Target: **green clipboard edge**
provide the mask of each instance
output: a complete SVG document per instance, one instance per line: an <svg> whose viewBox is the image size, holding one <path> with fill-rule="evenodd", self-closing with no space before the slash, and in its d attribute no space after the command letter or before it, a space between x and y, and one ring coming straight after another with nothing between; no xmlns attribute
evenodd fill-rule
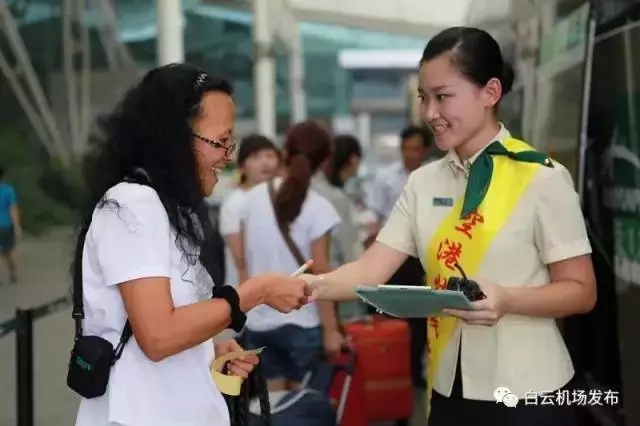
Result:
<svg viewBox="0 0 640 426"><path fill-rule="evenodd" d="M462 292L447 290L434 290L428 287L408 287L387 285L385 286L358 286L355 290L359 297L366 303L372 306L381 312L399 318L424 318L432 316L447 316L442 311L447 308L452 309L470 310L474 308Z"/></svg>

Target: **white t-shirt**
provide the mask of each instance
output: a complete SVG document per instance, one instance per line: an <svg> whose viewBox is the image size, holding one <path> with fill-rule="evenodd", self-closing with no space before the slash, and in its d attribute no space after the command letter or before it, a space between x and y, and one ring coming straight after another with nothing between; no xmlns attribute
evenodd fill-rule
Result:
<svg viewBox="0 0 640 426"><path fill-rule="evenodd" d="M171 229L166 212L156 193L150 187L129 183L120 183L107 192L106 199L117 201L119 207L108 204L95 210L85 243L82 262L85 317L84 329L85 335L97 335L110 341L115 347L120 337L126 318L126 312L116 284L140 278L157 276L170 278L172 299L176 307L196 303L213 283L202 266L189 266L175 242L175 232ZM148 360L133 336L124 348L122 355L112 369L107 392L101 397L81 400L75 426L106 426L114 423L126 426L191 426L230 425L228 407L210 376L209 365L214 357L213 342L208 341L158 362Z"/></svg>
<svg viewBox="0 0 640 426"><path fill-rule="evenodd" d="M268 272L278 272L288 274L300 267L284 240L276 222L275 214L268 191L267 183L262 183L246 193L244 199L241 218L244 224L244 238L245 252L249 277ZM340 223L340 217L331 203L313 190L309 190L299 215L290 226L290 235L305 258L311 258L311 243L329 232ZM272 330L287 324L293 324L307 328L319 326L320 322L316 303L311 303L287 314L283 314L265 305L261 305L248 312L246 328L256 331L265 331ZM278 178L276 187L282 182Z"/></svg>
<svg viewBox="0 0 640 426"><path fill-rule="evenodd" d="M230 193L224 200L221 207L219 217L219 228L220 234L224 237L241 232L241 221L240 216L246 190L238 188ZM235 262L229 248L225 246L225 284L235 286L238 284L238 275Z"/></svg>

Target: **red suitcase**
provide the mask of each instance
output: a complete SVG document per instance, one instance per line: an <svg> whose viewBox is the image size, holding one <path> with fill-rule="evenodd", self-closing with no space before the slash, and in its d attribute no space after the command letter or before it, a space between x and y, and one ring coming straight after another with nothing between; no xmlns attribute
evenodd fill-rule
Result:
<svg viewBox="0 0 640 426"><path fill-rule="evenodd" d="M355 350L356 356L355 369L352 379L351 389L355 389L359 387L364 389L364 409L367 422L391 421L411 418L413 410L413 387L411 377L410 331L406 320L390 318L379 315L374 315L364 320L358 321L345 325L345 331ZM345 417L350 414L351 409L363 410L359 407L352 407L347 403ZM352 426L352 423L342 422L346 426Z"/></svg>
<svg viewBox="0 0 640 426"><path fill-rule="evenodd" d="M359 371L355 367L357 360L356 352L352 349L347 349L340 355L331 358L331 363L337 367L335 375L329 391L329 397L332 402L337 408L337 420L339 426L368 426L368 420L363 408L366 402L365 397L364 382Z"/></svg>

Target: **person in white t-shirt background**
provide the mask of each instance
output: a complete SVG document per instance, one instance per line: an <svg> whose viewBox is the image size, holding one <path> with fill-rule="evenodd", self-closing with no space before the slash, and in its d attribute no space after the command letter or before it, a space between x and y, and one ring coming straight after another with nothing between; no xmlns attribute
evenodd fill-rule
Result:
<svg viewBox="0 0 640 426"><path fill-rule="evenodd" d="M245 194L241 216L243 226L241 232L244 256L238 266L241 282L245 273L251 277L270 271L287 272L301 266L287 243L279 224L284 228L304 259L314 259L313 269L315 273L331 270L329 255L332 229L340 223L340 217L331 203L310 188L311 177L329 157L331 152L331 138L328 132L315 122L307 121L293 126L287 134L282 153L283 160L282 177L258 185ZM256 307L249 312L244 337L249 348L267 346L261 357L261 365L270 390L292 389L298 385L306 372L313 368L323 350L330 354L339 352L344 342L333 302L309 303L295 311L285 314L266 306ZM270 186L273 190L274 200L270 197Z"/></svg>
<svg viewBox="0 0 640 426"><path fill-rule="evenodd" d="M232 339L213 344L212 338L229 327L240 329L244 325L243 314L262 303L282 312L290 312L308 302L309 289L301 279L288 276L291 272L256 274L236 290L228 286L223 293L213 280L213 266L218 260L207 251L213 227L208 222L203 198L211 193L218 179L217 174L227 164L234 148L233 132L235 111L230 83L185 64L173 64L150 70L102 123L102 140L97 142L88 160L86 179L88 195L83 224L77 246L75 264L81 262L84 318L81 322L83 335L101 337L116 347L128 318L133 333L111 370L106 392L101 396L81 399L75 426L227 426L231 425L229 408L211 376L209 368L213 359L241 347ZM246 377L259 361L255 355L227 363L230 374Z"/></svg>
<svg viewBox="0 0 640 426"><path fill-rule="evenodd" d="M345 190L345 185L349 180L357 175L363 153L361 145L358 139L351 135L344 134L333 136L333 151L331 157L312 178L312 188L325 198L330 201L340 216L342 222L333 231L331 249L331 267L336 268L359 258L364 249L363 241L360 237L361 230L355 219L355 205ZM367 309L360 300L338 303L339 317L342 323L361 318Z"/></svg>
<svg viewBox="0 0 640 426"><path fill-rule="evenodd" d="M219 217L219 230L225 241L225 269L226 273L225 284L235 286L239 283L236 265L242 256L242 249L241 238L239 233L241 229L240 214L245 193L256 185L274 177L278 170L280 159L280 152L273 143L267 137L255 134L243 138L239 145L237 157L237 165L240 172L240 181L238 187L228 194L221 206Z"/></svg>

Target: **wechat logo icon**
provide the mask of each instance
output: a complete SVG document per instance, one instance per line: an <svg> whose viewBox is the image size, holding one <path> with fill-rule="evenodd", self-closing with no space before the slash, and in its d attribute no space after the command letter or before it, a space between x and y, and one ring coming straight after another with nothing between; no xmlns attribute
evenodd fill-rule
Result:
<svg viewBox="0 0 640 426"><path fill-rule="evenodd" d="M510 408L515 408L518 404L519 398L509 390L509 388L501 386L495 389L493 395L497 403L501 403Z"/></svg>

